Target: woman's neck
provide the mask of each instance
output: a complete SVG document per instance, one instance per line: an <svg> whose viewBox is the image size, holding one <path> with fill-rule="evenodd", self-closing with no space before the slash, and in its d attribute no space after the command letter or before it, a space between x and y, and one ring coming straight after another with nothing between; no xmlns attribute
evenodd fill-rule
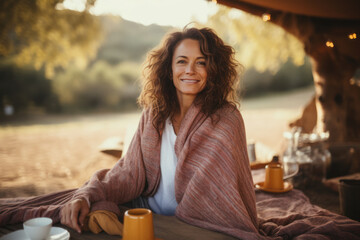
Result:
<svg viewBox="0 0 360 240"><path fill-rule="evenodd" d="M184 96L180 97L178 96L179 105L179 109L174 115L172 119L172 123L174 128L175 134L177 134L179 130L182 120L195 99L195 97L193 96Z"/></svg>

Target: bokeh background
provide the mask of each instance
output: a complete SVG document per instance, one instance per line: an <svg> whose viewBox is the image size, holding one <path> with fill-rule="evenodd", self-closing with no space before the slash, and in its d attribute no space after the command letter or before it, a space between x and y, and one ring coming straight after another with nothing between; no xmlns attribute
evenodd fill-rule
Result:
<svg viewBox="0 0 360 240"><path fill-rule="evenodd" d="M136 11L132 16L128 10L119 14L109 12L111 8L116 9L116 2L96 0L79 1L45 0L9 0L0 2L0 177L0 197L28 196L81 186L95 170L111 167L117 159L100 152L99 145L108 138L115 136L122 138L126 148L136 127L141 111L136 102L141 86L141 68L147 52L159 44L165 34L186 25L211 27L229 44L237 51L236 57L245 67L242 76L242 83L238 91L242 99L241 109L246 125L248 142L256 142L258 159L269 160L275 154L281 154L284 148L283 132L289 130L288 124L301 113L301 109L313 95L313 82L310 64L299 41L279 27L260 18L207 1L174 1L168 6L174 11L158 21L146 19L146 13L151 12L150 16L159 15L167 9L152 10L146 2L136 1L130 4ZM137 20L128 19L135 14L144 18ZM172 23L171 18L183 20ZM175 15L183 11L183 17ZM195 15L201 12L207 16ZM156 5L162 1L152 1Z"/></svg>

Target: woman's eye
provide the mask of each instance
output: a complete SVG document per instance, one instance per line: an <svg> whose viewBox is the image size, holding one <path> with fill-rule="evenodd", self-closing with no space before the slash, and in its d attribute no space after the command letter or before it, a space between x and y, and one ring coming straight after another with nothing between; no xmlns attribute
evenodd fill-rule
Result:
<svg viewBox="0 0 360 240"><path fill-rule="evenodd" d="M206 62L204 61L199 61L197 64L202 66L206 66Z"/></svg>
<svg viewBox="0 0 360 240"><path fill-rule="evenodd" d="M185 63L185 60L178 60L177 63L181 64Z"/></svg>

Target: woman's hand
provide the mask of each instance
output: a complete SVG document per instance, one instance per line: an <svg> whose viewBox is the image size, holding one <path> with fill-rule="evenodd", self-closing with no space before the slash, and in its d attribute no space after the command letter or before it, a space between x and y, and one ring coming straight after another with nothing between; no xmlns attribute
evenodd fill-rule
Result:
<svg viewBox="0 0 360 240"><path fill-rule="evenodd" d="M76 199L64 205L64 206L61 210L60 214L61 218L61 224L63 224L75 230L80 233L81 233L81 228L84 224L84 221L90 210L90 209L86 200L84 199Z"/></svg>

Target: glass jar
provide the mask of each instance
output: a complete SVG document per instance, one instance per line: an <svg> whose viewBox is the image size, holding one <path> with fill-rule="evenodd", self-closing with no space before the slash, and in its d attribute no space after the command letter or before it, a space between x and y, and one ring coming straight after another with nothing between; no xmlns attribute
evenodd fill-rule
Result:
<svg viewBox="0 0 360 240"><path fill-rule="evenodd" d="M298 168L298 173L288 180L293 184L295 188L300 188L309 186L323 182L326 178L326 172L330 165L331 159L330 153L325 146L325 140L329 138L329 133L321 134L301 134L301 128L296 127L290 132L284 133L284 137L287 139L288 145L283 155L284 175L290 175Z"/></svg>

